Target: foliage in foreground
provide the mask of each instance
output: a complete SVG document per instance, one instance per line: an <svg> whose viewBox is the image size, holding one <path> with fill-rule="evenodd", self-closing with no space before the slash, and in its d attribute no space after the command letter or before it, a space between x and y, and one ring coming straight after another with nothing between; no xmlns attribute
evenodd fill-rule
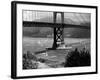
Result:
<svg viewBox="0 0 100 80"><path fill-rule="evenodd" d="M65 63L64 67L72 67L85 66L90 66L91 65L91 61L90 52L84 48L81 50L79 51L77 48L73 51L69 52L67 56L66 55Z"/></svg>
<svg viewBox="0 0 100 80"><path fill-rule="evenodd" d="M37 57L28 51L26 52L28 53L23 54L23 69L37 69L38 66L37 61Z"/></svg>

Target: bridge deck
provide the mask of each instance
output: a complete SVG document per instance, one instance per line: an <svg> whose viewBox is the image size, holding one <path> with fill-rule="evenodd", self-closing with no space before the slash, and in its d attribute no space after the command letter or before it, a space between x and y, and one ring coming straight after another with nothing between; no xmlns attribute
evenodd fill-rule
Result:
<svg viewBox="0 0 100 80"><path fill-rule="evenodd" d="M49 27L54 28L55 27L59 27L63 26L65 28L77 28L90 29L90 26L80 25L68 24L54 23L40 22L27 21L23 21L23 26L26 27Z"/></svg>

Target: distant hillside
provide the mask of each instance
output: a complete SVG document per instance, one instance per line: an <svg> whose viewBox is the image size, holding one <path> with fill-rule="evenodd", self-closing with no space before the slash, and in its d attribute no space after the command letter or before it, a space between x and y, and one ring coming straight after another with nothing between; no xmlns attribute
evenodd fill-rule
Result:
<svg viewBox="0 0 100 80"><path fill-rule="evenodd" d="M34 37L53 37L53 28L49 28L43 27L44 28L40 27L32 27L34 28L30 27L32 28L28 27L24 27L23 30L23 36ZM86 29L74 28L64 28L64 37L69 38L90 38L90 30Z"/></svg>

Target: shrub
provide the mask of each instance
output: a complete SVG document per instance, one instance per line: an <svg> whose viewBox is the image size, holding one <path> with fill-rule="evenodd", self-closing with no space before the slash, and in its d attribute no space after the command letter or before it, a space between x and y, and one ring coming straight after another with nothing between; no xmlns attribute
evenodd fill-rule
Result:
<svg viewBox="0 0 100 80"><path fill-rule="evenodd" d="M29 51L26 52L28 53L23 54L23 58L26 59L34 60L37 61L37 57Z"/></svg>
<svg viewBox="0 0 100 80"><path fill-rule="evenodd" d="M34 63L32 60L26 59L27 60L23 59L23 69L37 69L38 65L38 63L34 61Z"/></svg>
<svg viewBox="0 0 100 80"><path fill-rule="evenodd" d="M27 53L23 54L23 69L37 69L38 65L37 61L37 57L30 52L31 51L27 51Z"/></svg>
<svg viewBox="0 0 100 80"><path fill-rule="evenodd" d="M69 52L65 59L65 63L64 67L72 67L85 66L90 66L91 64L91 60L89 51L85 49L85 48L79 51L78 51L77 47L74 51Z"/></svg>
<svg viewBox="0 0 100 80"><path fill-rule="evenodd" d="M47 62L46 61L45 59L41 58L40 58L37 60L43 63Z"/></svg>

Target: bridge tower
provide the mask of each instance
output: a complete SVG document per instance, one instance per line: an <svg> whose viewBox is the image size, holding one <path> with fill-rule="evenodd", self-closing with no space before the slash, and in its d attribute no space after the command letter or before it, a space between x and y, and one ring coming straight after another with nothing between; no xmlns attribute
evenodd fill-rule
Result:
<svg viewBox="0 0 100 80"><path fill-rule="evenodd" d="M61 25L60 26L52 28L54 29L54 40L52 48L55 49L56 49L62 46L64 47L65 46L64 41L64 13L62 12L54 12L53 15L54 20L53 18L54 22L54 24L57 23L57 18L58 16L56 15L60 14L60 17L61 21L60 19L61 23L60 21Z"/></svg>

